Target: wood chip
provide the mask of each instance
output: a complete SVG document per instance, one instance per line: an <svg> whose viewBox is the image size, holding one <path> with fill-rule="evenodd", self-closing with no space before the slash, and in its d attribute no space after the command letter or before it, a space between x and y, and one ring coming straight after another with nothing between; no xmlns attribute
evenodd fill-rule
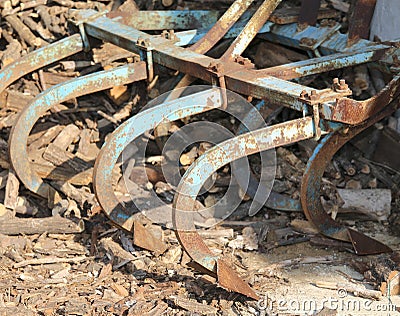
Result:
<svg viewBox="0 0 400 316"><path fill-rule="evenodd" d="M170 297L176 305L192 313L198 313L202 315L215 315L217 312L219 310L215 307L204 304L199 303L196 301L188 299L181 297Z"/></svg>
<svg viewBox="0 0 400 316"><path fill-rule="evenodd" d="M8 176L6 186L4 203L5 207L14 210L17 206L17 202L19 191L19 181L14 171L10 169Z"/></svg>

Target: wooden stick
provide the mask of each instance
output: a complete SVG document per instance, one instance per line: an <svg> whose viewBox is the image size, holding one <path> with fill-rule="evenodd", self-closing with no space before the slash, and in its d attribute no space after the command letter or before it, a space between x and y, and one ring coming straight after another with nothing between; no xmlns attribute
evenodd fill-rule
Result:
<svg viewBox="0 0 400 316"><path fill-rule="evenodd" d="M82 256L78 256L78 257L65 258L53 257L35 259L25 260L14 264L12 268L20 268L29 265L39 265L43 264L62 263L69 263L67 262L75 263L79 262L93 259L93 257Z"/></svg>
<svg viewBox="0 0 400 316"><path fill-rule="evenodd" d="M336 290L343 290L343 294L344 296L348 292L352 293L354 296L361 297L369 299L378 300L382 299L382 294L380 291L370 290L359 286L339 283L323 281L317 281L315 284L317 287Z"/></svg>
<svg viewBox="0 0 400 316"><path fill-rule="evenodd" d="M58 234L64 233L68 234L75 233L80 233L84 231L84 224L83 220L79 220L76 224L73 220L57 216L52 217L42 218L15 218L0 220L0 233L7 235L29 234L41 234L45 232Z"/></svg>
<svg viewBox="0 0 400 316"><path fill-rule="evenodd" d="M22 18L23 23L33 31L37 32L42 39L46 41L48 41L54 39L54 37L50 32L50 31L44 28L40 22L35 22L31 17L27 15L24 15L20 18Z"/></svg>
<svg viewBox="0 0 400 316"><path fill-rule="evenodd" d="M10 25L18 34L20 38L24 40L27 44L34 48L42 46L42 45L46 43L41 39L35 36L29 28L15 15L9 15L5 17L5 19Z"/></svg>

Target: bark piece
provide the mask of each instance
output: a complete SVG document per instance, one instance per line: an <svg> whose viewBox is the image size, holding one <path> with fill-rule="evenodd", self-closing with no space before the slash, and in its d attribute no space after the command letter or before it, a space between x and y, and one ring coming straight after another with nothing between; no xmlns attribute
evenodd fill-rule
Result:
<svg viewBox="0 0 400 316"><path fill-rule="evenodd" d="M182 297L173 297L173 300L174 304L192 313L198 313L202 315L216 315L218 310L218 309L212 306L206 305L198 302L194 300L187 299Z"/></svg>
<svg viewBox="0 0 400 316"><path fill-rule="evenodd" d="M92 168L92 164L90 164L71 153L63 150L59 148L53 144L50 144L45 151L42 157L57 166L62 165L71 169L77 172L82 172L86 171L91 168Z"/></svg>
<svg viewBox="0 0 400 316"><path fill-rule="evenodd" d="M10 169L8 176L6 186L4 203L5 207L14 210L17 206L19 190L19 181L14 171Z"/></svg>
<svg viewBox="0 0 400 316"><path fill-rule="evenodd" d="M6 105L7 103L7 108L14 111L20 111L34 99L34 96L30 95L31 94L26 94L16 90L8 90L7 93L7 98Z"/></svg>
<svg viewBox="0 0 400 316"><path fill-rule="evenodd" d="M69 124L63 129L53 141L53 145L56 146L64 151L68 149L69 145L73 143L79 137L80 133L80 129L74 124Z"/></svg>
<svg viewBox="0 0 400 316"><path fill-rule="evenodd" d="M158 255L164 253L168 247L166 245L161 239L154 235L153 231L149 229L149 226L145 226L135 220L134 225L134 244L140 247L154 252Z"/></svg>
<svg viewBox="0 0 400 316"><path fill-rule="evenodd" d="M7 45L6 49L3 53L1 59L2 68L12 63L20 58L22 49L22 46L18 41L14 40L12 42Z"/></svg>

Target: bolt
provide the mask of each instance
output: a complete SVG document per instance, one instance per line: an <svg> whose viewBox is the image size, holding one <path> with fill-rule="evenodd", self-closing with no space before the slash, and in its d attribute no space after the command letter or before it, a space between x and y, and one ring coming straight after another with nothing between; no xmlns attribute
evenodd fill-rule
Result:
<svg viewBox="0 0 400 316"><path fill-rule="evenodd" d="M333 90L337 92L343 92L349 89L347 83L346 85L346 81L343 79L334 78L333 80L333 84L332 89Z"/></svg>
<svg viewBox="0 0 400 316"><path fill-rule="evenodd" d="M304 98L303 99L307 97L307 93L306 90L302 90L300 96L300 98Z"/></svg>
<svg viewBox="0 0 400 316"><path fill-rule="evenodd" d="M215 72L222 72L224 67L222 63L219 63L211 62L208 67L210 69Z"/></svg>
<svg viewBox="0 0 400 316"><path fill-rule="evenodd" d="M310 100L314 101L318 99L317 91L316 90L312 90L311 93Z"/></svg>
<svg viewBox="0 0 400 316"><path fill-rule="evenodd" d="M342 78L339 82L340 85L339 86L340 90L346 90L348 89L348 85L347 85L345 80L343 79Z"/></svg>

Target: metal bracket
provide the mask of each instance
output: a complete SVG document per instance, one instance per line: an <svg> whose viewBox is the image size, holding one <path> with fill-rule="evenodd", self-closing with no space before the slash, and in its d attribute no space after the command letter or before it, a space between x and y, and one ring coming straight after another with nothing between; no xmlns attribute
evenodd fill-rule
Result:
<svg viewBox="0 0 400 316"><path fill-rule="evenodd" d="M100 17L104 16L110 11L106 10L105 11L99 12L92 15L84 19L79 20L77 21L71 20L71 22L75 24L78 27L80 35L81 35L83 44L83 51L88 53L91 49L90 42L85 30L84 24L95 20Z"/></svg>
<svg viewBox="0 0 400 316"><path fill-rule="evenodd" d="M314 139L317 141L320 139L321 135L320 121L319 104L314 104L313 107L313 118L315 131L315 135Z"/></svg>

